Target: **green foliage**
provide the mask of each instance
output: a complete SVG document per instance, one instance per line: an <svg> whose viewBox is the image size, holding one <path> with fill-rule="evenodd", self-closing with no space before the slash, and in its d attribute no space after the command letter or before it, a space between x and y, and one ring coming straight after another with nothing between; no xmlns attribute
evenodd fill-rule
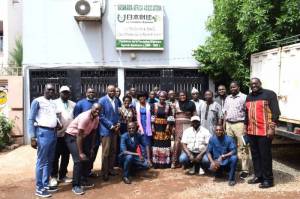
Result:
<svg viewBox="0 0 300 199"><path fill-rule="evenodd" d="M19 37L18 39L16 39L15 43L15 47L12 52L10 52L11 59L11 63L16 66L18 67L22 67L23 55L23 48L22 41Z"/></svg>
<svg viewBox="0 0 300 199"><path fill-rule="evenodd" d="M12 121L8 119L1 114L0 115L0 149L4 148L9 142L10 141L9 137L10 139L10 133L14 125Z"/></svg>
<svg viewBox="0 0 300 199"><path fill-rule="evenodd" d="M237 80L246 88L249 81L250 69L249 71L250 61L250 55L255 52L262 50L266 42L298 34L300 34L300 0L284 0L280 1L274 0L269 1L263 0L214 0L214 14L207 20L207 29L211 32L211 36L208 37L204 45L200 45L194 52L194 56L201 64L200 71L207 74L217 83L228 84L228 80Z"/></svg>

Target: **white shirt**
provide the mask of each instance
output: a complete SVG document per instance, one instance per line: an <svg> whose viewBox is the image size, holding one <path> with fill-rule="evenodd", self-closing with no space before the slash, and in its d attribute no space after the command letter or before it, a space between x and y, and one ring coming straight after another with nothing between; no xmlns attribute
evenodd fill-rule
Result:
<svg viewBox="0 0 300 199"><path fill-rule="evenodd" d="M200 116L199 114L201 109L201 108L205 102L203 102L205 101L200 99L197 101L192 100L190 101L194 102L196 109L197 115Z"/></svg>
<svg viewBox="0 0 300 199"><path fill-rule="evenodd" d="M72 121L73 119L73 113L75 105L75 103L74 102L69 100L65 103L63 102L61 98L57 98L59 99L54 100L54 102L56 105L57 109L57 113L60 113L60 117L59 119L63 127L62 129L57 132L57 136L59 137L63 137L67 128Z"/></svg>
<svg viewBox="0 0 300 199"><path fill-rule="evenodd" d="M107 95L108 98L113 108L113 109L115 113L115 97L111 98Z"/></svg>
<svg viewBox="0 0 300 199"><path fill-rule="evenodd" d="M39 103L39 109L36 118L37 125L40 126L52 128L55 128L57 125L56 105L53 100L50 99L50 100L47 99L43 96L39 97L35 100Z"/></svg>
<svg viewBox="0 0 300 199"><path fill-rule="evenodd" d="M199 153L203 152L206 148L210 139L211 135L207 129L201 126L196 130L192 127L187 128L183 133L183 137L182 138L181 143L187 144L187 148L192 152L197 153Z"/></svg>

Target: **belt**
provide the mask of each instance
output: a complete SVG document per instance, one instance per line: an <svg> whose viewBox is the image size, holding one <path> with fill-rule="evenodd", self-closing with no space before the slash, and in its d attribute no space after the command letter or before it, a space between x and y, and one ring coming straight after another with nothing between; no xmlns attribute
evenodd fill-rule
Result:
<svg viewBox="0 0 300 199"><path fill-rule="evenodd" d="M55 128L47 127L43 126L39 126L37 127L42 128L55 131Z"/></svg>
<svg viewBox="0 0 300 199"><path fill-rule="evenodd" d="M233 124L243 122L241 123L245 122L241 120L239 121L229 121L227 120L226 122Z"/></svg>

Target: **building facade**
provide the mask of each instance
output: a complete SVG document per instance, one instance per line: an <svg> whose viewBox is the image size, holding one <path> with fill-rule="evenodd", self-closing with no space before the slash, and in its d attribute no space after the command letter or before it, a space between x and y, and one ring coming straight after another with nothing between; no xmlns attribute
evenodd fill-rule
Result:
<svg viewBox="0 0 300 199"><path fill-rule="evenodd" d="M75 20L75 5L78 0L45 0L41 1L31 0L25 0L23 7L23 72L25 79L24 85L25 101L25 111L27 116L32 99L42 94L44 84L52 81L58 89L61 85L69 85L72 89L72 96L75 101L82 97L86 88L92 85L96 90L99 97L105 93L105 89L108 84L114 84L121 88L122 92L133 86L140 90L150 90L157 86L164 90L174 89L188 91L194 86L203 91L210 86L208 78L196 71L200 64L192 57L193 51L198 45L203 43L208 33L205 29L205 23L214 10L212 0L189 0L187 4L178 0L165 0L147 1L150 5L154 2L162 5L163 31L158 33L163 34L163 49L119 49L116 37L121 34L116 23L118 17L119 5L140 4L142 0L102 0L102 13L101 20L89 21ZM148 10L152 7L146 6ZM135 34L135 30L130 30Z"/></svg>

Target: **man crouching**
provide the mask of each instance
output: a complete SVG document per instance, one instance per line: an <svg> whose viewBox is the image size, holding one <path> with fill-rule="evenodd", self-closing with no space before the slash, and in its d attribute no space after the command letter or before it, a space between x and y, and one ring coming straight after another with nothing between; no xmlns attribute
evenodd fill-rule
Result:
<svg viewBox="0 0 300 199"><path fill-rule="evenodd" d="M127 184L131 184L131 180L129 178L130 172L133 172L137 170L148 169L149 167L149 162L150 161L145 158L147 153L145 152L146 146L143 139L142 135L137 132L137 126L135 122L132 122L128 123L128 132L123 134L121 137L120 148L121 152L119 156L120 160L120 165L122 165L123 169L123 182ZM141 150L142 154L137 153L138 146Z"/></svg>

